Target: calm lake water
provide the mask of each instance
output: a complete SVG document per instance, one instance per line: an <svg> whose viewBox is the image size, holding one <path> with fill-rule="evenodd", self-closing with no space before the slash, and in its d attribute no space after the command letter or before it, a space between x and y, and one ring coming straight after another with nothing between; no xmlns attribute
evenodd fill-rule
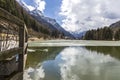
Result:
<svg viewBox="0 0 120 80"><path fill-rule="evenodd" d="M56 47L50 46L48 47L32 47L27 50L29 51L28 55L26 68L24 76L24 80L120 80L120 47L118 46L80 46L62 47L58 46Z"/></svg>

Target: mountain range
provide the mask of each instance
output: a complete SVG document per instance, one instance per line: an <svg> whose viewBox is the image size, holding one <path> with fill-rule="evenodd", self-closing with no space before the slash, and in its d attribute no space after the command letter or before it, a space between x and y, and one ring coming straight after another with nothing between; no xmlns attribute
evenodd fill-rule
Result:
<svg viewBox="0 0 120 80"><path fill-rule="evenodd" d="M51 31L59 31L59 32L64 34L64 36L71 38L75 38L72 34L64 29L58 24L56 20L49 17L44 16L44 14L39 10L37 8L33 10L29 10L29 9L21 0L17 0L22 7L35 19L40 23L44 25L48 26Z"/></svg>
<svg viewBox="0 0 120 80"><path fill-rule="evenodd" d="M34 10L33 10L29 12L31 15L32 16L38 21L41 23L46 25L49 26L50 29L53 30L57 30L61 32L62 33L64 33L64 35L70 37L74 38L74 36L68 32L59 25L56 20L45 16L44 15L42 12L36 9Z"/></svg>
<svg viewBox="0 0 120 80"><path fill-rule="evenodd" d="M118 21L114 23L109 26L109 27L115 31L118 31L116 30L120 29L120 21Z"/></svg>
<svg viewBox="0 0 120 80"><path fill-rule="evenodd" d="M39 9L38 10L36 6L33 10L30 10L28 5L27 5L23 2L21 1L23 0L17 0L19 3L27 12L29 14L36 20L41 24L45 25L49 28L51 32L55 32L51 34L55 34L57 32L61 32L59 33L64 34L65 37L73 38L77 39L81 39L86 33L87 31L80 32L82 31L80 30L79 30L75 32L70 32L66 31L62 26L61 28L61 24L60 26L55 19L48 17L46 17ZM114 23L107 27L110 27L113 31L117 31L119 29L120 21L119 21L115 23Z"/></svg>

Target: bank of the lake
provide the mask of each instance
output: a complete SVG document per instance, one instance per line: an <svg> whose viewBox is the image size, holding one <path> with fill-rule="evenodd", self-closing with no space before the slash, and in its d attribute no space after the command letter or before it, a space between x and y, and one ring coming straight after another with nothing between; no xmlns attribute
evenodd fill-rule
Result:
<svg viewBox="0 0 120 80"><path fill-rule="evenodd" d="M42 40L38 41L30 41L29 43L29 47L33 47L38 46L38 47L41 46L120 46L120 41L101 41L87 40Z"/></svg>

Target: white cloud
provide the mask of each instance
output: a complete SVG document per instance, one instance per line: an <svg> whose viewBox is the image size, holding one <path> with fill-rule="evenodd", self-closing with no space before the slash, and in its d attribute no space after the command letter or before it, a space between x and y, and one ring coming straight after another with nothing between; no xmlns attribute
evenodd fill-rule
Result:
<svg viewBox="0 0 120 80"><path fill-rule="evenodd" d="M86 30L94 28L102 27L108 25L109 25L114 22L119 20L120 19L120 15L119 12L120 14L119 6L120 8L119 2L120 4L120 0L115 0L117 1L113 0L62 0L60 15L64 16L65 17L62 21L63 23L62 25L65 29L69 31L74 31L72 32L79 30L83 31Z"/></svg>
<svg viewBox="0 0 120 80"><path fill-rule="evenodd" d="M44 0L33 0L37 9L43 12L45 10L45 6L46 4Z"/></svg>
<svg viewBox="0 0 120 80"><path fill-rule="evenodd" d="M44 0L21 0L24 5L28 8L29 8L30 11L36 9L40 10L40 11L44 12L46 3Z"/></svg>

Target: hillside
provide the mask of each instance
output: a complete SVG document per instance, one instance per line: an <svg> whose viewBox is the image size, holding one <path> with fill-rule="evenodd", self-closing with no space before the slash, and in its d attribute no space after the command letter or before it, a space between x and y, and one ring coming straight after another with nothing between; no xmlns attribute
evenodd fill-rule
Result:
<svg viewBox="0 0 120 80"><path fill-rule="evenodd" d="M35 19L40 23L45 25L49 27L51 31L52 31L55 33L50 35L55 35L56 33L54 32L58 31L62 36L67 36L71 38L74 38L74 36L68 32L59 25L56 20L49 17L44 16L44 15L40 10L36 9L31 11L28 10L28 13ZM26 9L26 8L25 7L25 9ZM56 34L56 36L57 36L57 35ZM59 35L58 34L58 36L59 36Z"/></svg>
<svg viewBox="0 0 120 80"><path fill-rule="evenodd" d="M119 21L115 23L114 23L107 27L95 29L87 31L84 37L83 38L83 39L88 40L120 40L120 21Z"/></svg>
<svg viewBox="0 0 120 80"><path fill-rule="evenodd" d="M109 27L115 31L119 30L120 28L120 21L117 22L112 24L109 26Z"/></svg>
<svg viewBox="0 0 120 80"><path fill-rule="evenodd" d="M17 0L0 0L0 8L2 8L10 13L15 16L22 20L26 25L28 29L29 33L30 38L31 37L34 36L48 38L55 38L53 37L58 38L60 35L60 37L64 36L64 34L59 32L58 30L51 31L51 30L48 25L47 25L40 23L31 16L24 8L19 5L20 4L15 1ZM55 33L57 34L54 34Z"/></svg>

